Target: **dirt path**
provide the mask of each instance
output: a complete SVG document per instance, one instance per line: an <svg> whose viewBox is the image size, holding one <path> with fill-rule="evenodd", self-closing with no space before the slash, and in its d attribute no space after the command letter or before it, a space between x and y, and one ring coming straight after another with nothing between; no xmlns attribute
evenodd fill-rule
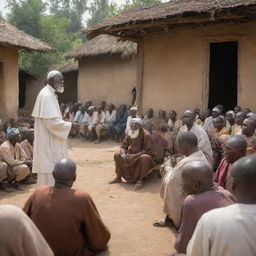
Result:
<svg viewBox="0 0 256 256"><path fill-rule="evenodd" d="M159 196L160 179L152 179L148 181L143 189L139 191L133 191L133 185L125 183L110 185L106 183L114 177L114 167L113 156L114 152L118 150L118 145L114 143L103 143L97 145L93 143L85 143L78 140L73 140L69 143L73 146L70 150L70 156L77 164L78 170L77 181L75 182L74 187L85 190L91 194L100 213L104 221L109 228L112 235L108 251L99 255L104 256L158 256L167 255L173 251L173 244L175 236L172 230L165 228L156 228L152 226L152 222L164 216L162 210L163 203ZM28 197L35 190L35 184L28 187L27 191L7 194L0 192L1 204L6 203L13 204L22 207Z"/></svg>

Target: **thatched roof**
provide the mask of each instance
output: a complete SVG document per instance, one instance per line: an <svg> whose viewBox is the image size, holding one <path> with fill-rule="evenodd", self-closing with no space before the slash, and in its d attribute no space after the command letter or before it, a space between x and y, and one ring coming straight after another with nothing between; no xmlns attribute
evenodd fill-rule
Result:
<svg viewBox="0 0 256 256"><path fill-rule="evenodd" d="M6 21L4 19L0 18L0 45L8 46L12 46L28 50L32 50L46 52L54 50L47 44L31 36L11 25Z"/></svg>
<svg viewBox="0 0 256 256"><path fill-rule="evenodd" d="M78 71L78 62L76 61L74 62L72 62L65 65L59 68L56 69L58 70L62 73L65 74L71 72Z"/></svg>
<svg viewBox="0 0 256 256"><path fill-rule="evenodd" d="M183 24L188 22L187 18L193 16L198 16L206 13L208 21L212 21L221 14L229 15L232 10L246 10L240 18L246 18L245 16L248 16L256 18L255 12L251 13L248 12L248 8L256 5L256 0L171 0L170 2L157 4L126 10L119 15L103 21L82 31L88 33L88 38L91 38L103 33L107 33L119 36L122 36L121 31L143 27L140 25L144 24L146 28L146 24L154 26L153 25L158 22L165 21L164 24ZM237 16L232 19L239 18L238 16Z"/></svg>
<svg viewBox="0 0 256 256"><path fill-rule="evenodd" d="M137 44L129 41L121 41L117 38L113 36L105 35L100 35L88 41L81 47L68 54L67 57L72 57L77 59L90 56L106 55L121 54L123 58L124 57L128 57L133 55L137 53Z"/></svg>

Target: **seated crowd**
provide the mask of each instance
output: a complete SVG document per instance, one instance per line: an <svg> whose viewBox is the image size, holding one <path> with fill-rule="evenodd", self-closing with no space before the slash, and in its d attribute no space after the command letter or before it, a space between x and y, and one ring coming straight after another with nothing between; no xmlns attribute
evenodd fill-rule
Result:
<svg viewBox="0 0 256 256"><path fill-rule="evenodd" d="M72 137L78 136L90 141L95 140L99 142L104 138L114 139L122 142L119 151L114 154L115 168L115 178L109 184L120 183L124 181L135 184L135 190L141 189L150 173L157 169L162 178L160 195L163 199L164 218L152 223L157 227L171 227L178 232L174 246L177 252L171 255L189 255L194 256L220 255L224 256L239 255L256 256L256 248L254 227L256 220L256 140L254 136L256 127L255 115L248 109L242 110L238 107L224 115L222 106L215 106L210 113L201 114L198 109L186 110L180 119L174 110L169 112L169 117L163 109L155 117L153 109L149 109L144 117L139 118L136 107L131 107L128 112L125 105L121 105L116 112L114 105L103 102L100 107L93 108L92 102L88 102L83 106L75 105L61 106L63 118L80 124L79 128L72 131ZM94 255L106 249L111 234L104 224L90 195L85 192L71 188L76 178L76 165L71 159L63 158L56 163L53 172L56 185L39 187L30 197L25 204L23 212L11 206L0 206L0 230L7 230L16 242L15 247L7 241L4 242L5 246L0 248L1 255L54 255L58 256L73 255ZM33 134L32 125L25 128L13 120L6 125L0 150L0 170L1 186L7 191L13 188L22 188L22 184L33 182L36 178L30 173L33 156ZM19 238L7 228L9 222L14 224L17 230L25 230ZM10 254L14 247L18 254ZM25 138L19 145L20 137Z"/></svg>

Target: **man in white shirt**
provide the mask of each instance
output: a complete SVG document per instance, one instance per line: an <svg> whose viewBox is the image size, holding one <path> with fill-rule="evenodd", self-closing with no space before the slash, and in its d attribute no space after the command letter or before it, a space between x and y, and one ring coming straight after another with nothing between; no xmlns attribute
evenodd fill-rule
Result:
<svg viewBox="0 0 256 256"><path fill-rule="evenodd" d="M96 127L95 126L95 130L97 137L97 142L95 143L100 143L103 135L104 135L104 131L107 131L110 123L114 121L116 121L116 114L115 105L111 103L107 106L107 109L105 113L105 121L102 123L98 123Z"/></svg>
<svg viewBox="0 0 256 256"><path fill-rule="evenodd" d="M210 129L214 128L213 123L213 119L219 116L220 114L220 109L218 107L214 107L212 110L212 112L211 116L207 117L204 122L204 129L207 131L212 130Z"/></svg>
<svg viewBox="0 0 256 256"><path fill-rule="evenodd" d="M126 125L125 134L127 135L129 130L131 129L130 123L132 119L136 118L138 117L137 112L138 111L137 107L131 107L130 110L129 116L128 116Z"/></svg>
<svg viewBox="0 0 256 256"><path fill-rule="evenodd" d="M195 124L195 122L196 114L194 110L186 110L183 115L182 117L182 121L184 125L181 127L177 136L178 138L182 133L190 131L195 134L198 140L198 146L200 150L204 153L210 164L213 164L213 160L211 144L210 143L209 138L205 130L199 125Z"/></svg>
<svg viewBox="0 0 256 256"><path fill-rule="evenodd" d="M102 108L103 107L99 106L97 108L96 106L96 111L94 111L93 116L93 121L91 125L90 124L89 129L91 132L93 137L95 137L95 132L97 137L97 141L99 144L100 133L100 129L96 128L99 126L101 128L105 121L106 117L105 113Z"/></svg>
<svg viewBox="0 0 256 256"><path fill-rule="evenodd" d="M54 185L54 180L52 174L54 168L54 164L60 159L67 156L66 141L72 126L71 122L62 121L62 116L57 98L56 92L60 93L64 93L64 82L63 75L59 71L53 70L47 74L47 84L40 92L37 98L32 115L35 119L35 126L34 133L35 133L33 166L32 173L38 173L37 185ZM73 127L76 128L77 124L73 123Z"/></svg>
<svg viewBox="0 0 256 256"><path fill-rule="evenodd" d="M230 171L231 179L231 185L232 191L237 200L237 204L226 207L213 210L203 215L198 223L194 233L187 248L187 256L220 256L232 256L236 255L247 256L256 256L256 231L255 233L256 222L256 156L253 155L242 158L235 162Z"/></svg>

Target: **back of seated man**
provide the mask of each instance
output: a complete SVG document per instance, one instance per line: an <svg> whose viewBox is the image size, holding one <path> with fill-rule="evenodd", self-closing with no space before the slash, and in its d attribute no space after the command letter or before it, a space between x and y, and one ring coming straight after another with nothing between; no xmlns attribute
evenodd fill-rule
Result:
<svg viewBox="0 0 256 256"><path fill-rule="evenodd" d="M0 231L1 229L0 238L0 255L3 256L54 256L52 251L40 232L34 224L22 210L16 206L12 205L6 205L2 204L4 205L0 205Z"/></svg>
<svg viewBox="0 0 256 256"><path fill-rule="evenodd" d="M101 218L93 201L88 193L76 189L72 189L72 185L76 178L76 165L72 160L64 158L58 161L54 168L53 174L55 181L54 187L48 186L39 187L28 200L25 205L24 208L25 213L31 218L41 232L53 251L55 256L86 255L95 254L106 249L110 237L110 233L103 223Z"/></svg>
<svg viewBox="0 0 256 256"><path fill-rule="evenodd" d="M20 139L20 133L18 129L16 128L10 128L7 132L7 138L8 140L3 143L0 147L0 159L5 162L6 162L9 168L10 172L9 172L11 177L8 177L13 180L13 186L19 190L24 190L24 187L20 184L30 173L29 165L31 165L31 161L28 161L24 152L19 143Z"/></svg>
<svg viewBox="0 0 256 256"><path fill-rule="evenodd" d="M175 248L178 253L182 253L186 254L186 250L188 243L192 236L197 223L200 218L204 213L213 209L227 206L234 203L235 199L233 195L228 191L213 184L213 172L211 168L203 162L197 161L193 161L184 165L182 174L183 188L184 192L188 195L184 201L182 208L182 222L175 243Z"/></svg>
<svg viewBox="0 0 256 256"><path fill-rule="evenodd" d="M232 178L231 187L233 193L237 200L237 203L229 206L209 211L202 216L197 224L196 228L187 248L187 256L208 256L212 255L231 256L237 255L246 256L252 256L256 255L256 231L255 233L256 220L256 155L241 158L231 167L230 174Z"/></svg>

